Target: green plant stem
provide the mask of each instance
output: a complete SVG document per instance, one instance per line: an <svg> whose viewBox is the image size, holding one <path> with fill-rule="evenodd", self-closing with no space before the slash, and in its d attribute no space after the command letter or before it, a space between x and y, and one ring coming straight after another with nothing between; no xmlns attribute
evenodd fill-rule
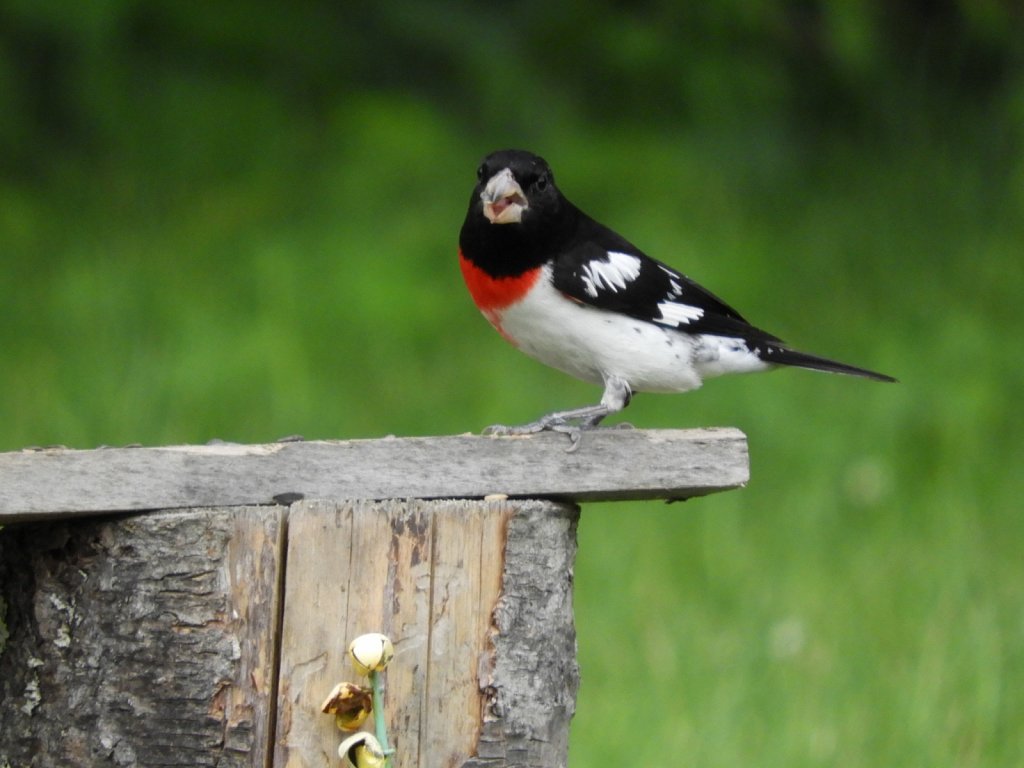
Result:
<svg viewBox="0 0 1024 768"><path fill-rule="evenodd" d="M369 676L372 688L373 709L375 733L377 739L386 757L387 764L390 764L390 756L393 752L388 743L384 716L383 695L383 684L382 673L371 669Z"/></svg>

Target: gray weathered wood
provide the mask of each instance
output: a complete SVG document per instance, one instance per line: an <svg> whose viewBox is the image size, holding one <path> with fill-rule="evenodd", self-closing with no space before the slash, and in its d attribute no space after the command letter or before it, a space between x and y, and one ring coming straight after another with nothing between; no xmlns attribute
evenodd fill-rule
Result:
<svg viewBox="0 0 1024 768"><path fill-rule="evenodd" d="M681 499L742 486L749 478L745 435L733 428L694 430L598 430L585 434L579 451L567 453L568 437L550 433L519 437L462 436L275 443L260 445L217 444L213 445L81 450L47 449L0 453L0 523L116 511L274 503L275 498L376 498L481 498L496 493L515 498L550 498L583 501L638 499Z"/></svg>
<svg viewBox="0 0 1024 768"><path fill-rule="evenodd" d="M354 636L369 631L384 631L394 642L396 654L386 673L386 711L396 768L492 768L565 766L570 718L573 714L578 681L572 608L572 574L579 509L574 505L540 501L392 501L299 502L291 508L281 650L275 765L316 768L338 765L336 750L343 736L318 706L338 681L366 682L354 673L345 649Z"/></svg>
<svg viewBox="0 0 1024 768"><path fill-rule="evenodd" d="M0 531L0 601L6 603L5 622L10 633L0 658L0 766L261 766L269 757L275 678L275 635L284 510L278 507L175 511L127 517L30 524Z"/></svg>
<svg viewBox="0 0 1024 768"><path fill-rule="evenodd" d="M386 712L397 768L564 768L578 679L572 609L572 574L578 506L548 501L366 500L362 501L300 501L288 507L240 507L159 512L112 518L30 523L0 532L0 593L11 634L0 662L0 765L333 766L342 735L319 707L327 692L341 679L358 681L345 652L350 639L365 631L385 631L393 640L397 653L386 674Z"/></svg>
<svg viewBox="0 0 1024 768"><path fill-rule="evenodd" d="M502 575L502 593L491 616L490 649L480 673L479 685L485 697L481 727L475 753L461 768L503 768L522 765L532 768L566 768L570 721L574 714L579 680L573 619L572 584L578 510L553 510L540 507L520 508L508 523Z"/></svg>
<svg viewBox="0 0 1024 768"><path fill-rule="evenodd" d="M394 638L397 654L387 673L386 705L398 768L564 768L577 682L571 587L578 508L568 500L684 498L740 486L747 481L746 438L734 429L677 431L605 430L586 434L580 451L568 453L566 436L420 438L85 450L49 449L0 454L0 601L11 633L0 659L0 765L214 765L313 766L338 764L333 752L341 736L318 707L334 683L353 674L345 659L346 644L356 634L380 629Z"/></svg>

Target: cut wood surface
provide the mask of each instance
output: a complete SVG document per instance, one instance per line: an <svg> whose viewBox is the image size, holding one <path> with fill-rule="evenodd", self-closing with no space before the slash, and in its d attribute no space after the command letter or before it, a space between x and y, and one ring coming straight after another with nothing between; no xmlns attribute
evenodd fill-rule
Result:
<svg viewBox="0 0 1024 768"><path fill-rule="evenodd" d="M262 504L299 499L478 498L500 493L515 498L547 498L580 501L639 499L681 499L742 486L749 478L745 435L734 428L686 430L603 429L585 433L579 450L567 453L568 437L552 433L513 437L460 436L295 442L249 445L221 443L211 445L77 450L59 448L0 453L0 523L77 515L155 509Z"/></svg>

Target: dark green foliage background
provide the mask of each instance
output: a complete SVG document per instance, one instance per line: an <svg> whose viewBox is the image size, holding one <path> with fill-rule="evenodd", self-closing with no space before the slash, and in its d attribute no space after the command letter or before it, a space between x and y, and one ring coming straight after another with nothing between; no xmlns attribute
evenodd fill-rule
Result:
<svg viewBox="0 0 1024 768"><path fill-rule="evenodd" d="M676 2L349 4L326 3L7 0L0 5L0 447L270 440L296 432L315 439L463 432L591 402L599 392L522 357L499 339L471 306L455 264L456 238L479 158L491 149L518 145L544 154L576 203L737 305L753 321L804 348L897 375L898 386L796 371L721 380L685 397L639 396L627 416L642 427L737 425L749 434L753 477L747 489L682 505L612 504L584 508L576 575L583 687L570 750L572 765L650 764L716 766L1017 766L1024 763L1024 544L1021 395L1024 390L1024 18L1010 2Z"/></svg>

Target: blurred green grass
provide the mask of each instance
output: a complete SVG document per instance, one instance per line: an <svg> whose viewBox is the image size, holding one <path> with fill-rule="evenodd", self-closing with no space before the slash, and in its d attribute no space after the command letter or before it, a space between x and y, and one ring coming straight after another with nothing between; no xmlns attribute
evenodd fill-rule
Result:
<svg viewBox="0 0 1024 768"><path fill-rule="evenodd" d="M808 143L774 121L696 120L686 132L658 124L597 125L565 107L530 129L468 130L436 104L395 91L362 91L314 120L297 116L263 90L169 75L153 85L149 111L121 114L122 143L98 157L69 151L34 179L0 178L0 323L4 364L0 385L0 447L270 440L297 432L311 439L464 432L593 401L599 393L521 356L498 338L471 306L454 261L457 235L480 155L503 144L523 144L548 156L565 191L584 208L738 306L753 321L806 349L897 375L895 386L794 371L718 380L687 396L638 396L625 417L640 427L739 426L750 438L752 479L747 489L682 504L594 504L583 509L576 575L582 690L570 748L572 765L663 762L708 766L1015 766L1024 763L1024 482L1021 478L1023 365L1017 348L1024 329L1024 152L1001 138L1005 116L967 107L940 126L922 120L873 142L827 133Z"/></svg>

